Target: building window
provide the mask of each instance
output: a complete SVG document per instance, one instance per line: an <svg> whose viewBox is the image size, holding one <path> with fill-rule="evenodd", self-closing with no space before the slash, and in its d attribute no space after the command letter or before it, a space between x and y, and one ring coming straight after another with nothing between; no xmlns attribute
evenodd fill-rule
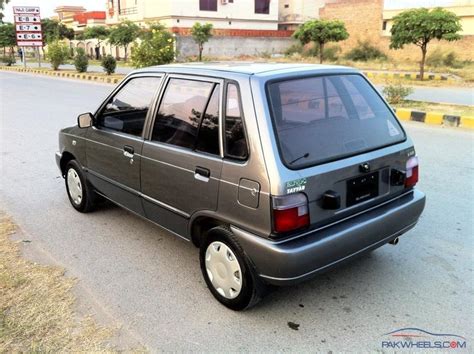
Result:
<svg viewBox="0 0 474 354"><path fill-rule="evenodd" d="M200 11L217 11L217 0L200 0Z"/></svg>
<svg viewBox="0 0 474 354"><path fill-rule="evenodd" d="M270 6L270 0L255 0L255 13L258 14L269 14Z"/></svg>
<svg viewBox="0 0 474 354"><path fill-rule="evenodd" d="M387 21L383 21L382 29L384 32L387 28Z"/></svg>

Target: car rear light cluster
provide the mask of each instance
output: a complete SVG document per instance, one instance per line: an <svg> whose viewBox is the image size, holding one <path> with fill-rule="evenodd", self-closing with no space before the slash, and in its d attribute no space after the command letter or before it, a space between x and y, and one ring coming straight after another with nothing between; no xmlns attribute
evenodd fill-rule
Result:
<svg viewBox="0 0 474 354"><path fill-rule="evenodd" d="M300 229L309 226L310 222L308 203L307 196L303 193L296 193L283 196L274 197L272 198L273 218L274 231L277 233L284 233Z"/></svg>
<svg viewBox="0 0 474 354"><path fill-rule="evenodd" d="M406 170L405 187L409 188L414 186L417 184L419 177L419 163L418 159L415 155L414 157L409 158L406 164Z"/></svg>

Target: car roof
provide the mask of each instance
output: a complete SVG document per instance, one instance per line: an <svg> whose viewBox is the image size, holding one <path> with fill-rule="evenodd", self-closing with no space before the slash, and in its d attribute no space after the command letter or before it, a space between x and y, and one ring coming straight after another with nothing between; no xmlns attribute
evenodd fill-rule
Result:
<svg viewBox="0 0 474 354"><path fill-rule="evenodd" d="M359 72L352 68L342 66L315 64L293 63L272 63L228 61L226 62L207 62L203 63L199 62L170 64L166 65L154 66L137 70L133 73L148 72L175 72L202 74L208 74L222 75L223 73L264 76L288 73L293 73L299 71L309 71L318 73L333 72Z"/></svg>

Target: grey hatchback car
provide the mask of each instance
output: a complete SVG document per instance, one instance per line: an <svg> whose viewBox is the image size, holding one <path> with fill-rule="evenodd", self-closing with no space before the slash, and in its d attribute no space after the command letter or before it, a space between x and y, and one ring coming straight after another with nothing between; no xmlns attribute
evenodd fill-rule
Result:
<svg viewBox="0 0 474 354"><path fill-rule="evenodd" d="M288 64L212 63L208 64L175 64L137 70L127 76L94 113L80 114L77 125L60 130L57 162L65 181L68 197L73 207L80 212L90 212L99 200L105 198L181 237L200 248L200 267L208 287L216 299L231 309L242 310L258 302L270 285L289 285L306 279L333 266L388 243L397 244L399 236L415 226L424 208L426 196L415 187L419 173L418 160L412 142L385 101L362 74L351 68L333 66Z"/></svg>

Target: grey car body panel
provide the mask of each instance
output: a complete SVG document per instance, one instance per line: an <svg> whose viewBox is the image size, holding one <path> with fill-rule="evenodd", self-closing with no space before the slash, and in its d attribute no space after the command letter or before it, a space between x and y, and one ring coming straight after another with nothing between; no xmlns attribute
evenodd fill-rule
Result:
<svg viewBox="0 0 474 354"><path fill-rule="evenodd" d="M407 137L403 142L346 158L298 170L288 169L281 160L266 96L265 85L271 80L302 76L338 74L361 74L355 69L331 66L276 64L177 64L140 69L128 75L104 102L95 114L99 113L108 101L130 78L146 76L163 76L150 107L141 137L133 137L92 127L84 129L76 127L65 128L60 132L58 161L64 153L72 154L84 168L91 183L99 192L118 204L190 241L192 234L192 225L203 218L213 218L229 225L264 280L277 284L290 283L365 250L379 246L407 230L416 223L424 207L424 195L418 190L406 191L403 186L388 186L390 167L403 170L407 159L414 154L413 142ZM221 87L220 108L220 156L213 156L150 140L153 122L170 75L219 83ZM272 239L272 219L271 196L288 194L287 183L305 178L311 221L311 229L279 240ZM229 82L237 84L241 95L241 108L247 139L249 154L245 162L225 158L223 149L224 89ZM364 202L337 210L328 210L321 207L320 196L327 188L339 192L345 205L345 180L360 175L358 165L370 162L371 171L380 171L380 192L378 196ZM208 182L195 177L196 166L209 169L211 174ZM135 152L132 163L131 158L123 155L123 145L133 145Z"/></svg>
<svg viewBox="0 0 474 354"><path fill-rule="evenodd" d="M330 226L309 232L303 236L283 242L277 242L255 237L251 234L232 226L231 229L241 242L242 246L254 263L258 274L268 282L277 285L289 285L306 279L324 270L361 253L381 246L394 239L414 226L424 208L425 202L425 195L417 190L413 190L387 203L376 207L361 214Z"/></svg>

